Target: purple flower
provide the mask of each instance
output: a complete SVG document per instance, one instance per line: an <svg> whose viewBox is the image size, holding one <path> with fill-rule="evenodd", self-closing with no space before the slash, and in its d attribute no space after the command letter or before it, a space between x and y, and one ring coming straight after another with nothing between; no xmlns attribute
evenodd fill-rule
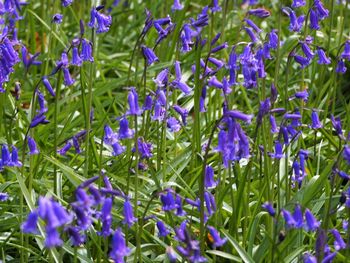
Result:
<svg viewBox="0 0 350 263"><path fill-rule="evenodd" d="M294 218L289 211L285 210L286 209L282 209L282 214L285 220L288 227L293 228L295 227L297 223Z"/></svg>
<svg viewBox="0 0 350 263"><path fill-rule="evenodd" d="M275 118L272 114L271 114L269 118L270 123L271 127L271 133L278 133L279 131L279 130L276 123Z"/></svg>
<svg viewBox="0 0 350 263"><path fill-rule="evenodd" d="M213 240L213 245L216 247L220 247L224 245L227 241L227 238L221 238L218 232L214 227L210 226L208 226L209 232Z"/></svg>
<svg viewBox="0 0 350 263"><path fill-rule="evenodd" d="M303 57L299 55L295 55L293 56L295 61L299 64L300 64L300 66L302 69L309 65L310 63L310 59Z"/></svg>
<svg viewBox="0 0 350 263"><path fill-rule="evenodd" d="M11 166L20 167L22 166L22 164L18 159L18 151L16 147L14 146L12 146L11 161Z"/></svg>
<svg viewBox="0 0 350 263"><path fill-rule="evenodd" d="M305 18L304 14L298 17L297 17L294 11L290 9L288 12L288 13L290 20L290 24L289 29L292 31L296 32L300 32L304 22Z"/></svg>
<svg viewBox="0 0 350 263"><path fill-rule="evenodd" d="M55 97L55 93L47 77L48 76L44 76L43 78L42 76L42 81L45 87L50 94L54 97Z"/></svg>
<svg viewBox="0 0 350 263"><path fill-rule="evenodd" d="M181 128L181 126L179 122L176 118L172 117L171 117L167 119L167 126L171 132L178 132Z"/></svg>
<svg viewBox="0 0 350 263"><path fill-rule="evenodd" d="M213 168L209 165L207 165L205 171L205 176L204 180L205 188L213 188L217 186L217 181L214 180L214 172Z"/></svg>
<svg viewBox="0 0 350 263"><path fill-rule="evenodd" d="M29 233L34 234L38 233L37 225L38 219L38 215L37 211L31 211L28 216L26 221L22 223L21 228L22 232L25 233Z"/></svg>
<svg viewBox="0 0 350 263"><path fill-rule="evenodd" d="M322 2L319 0L314 0L314 6L316 10L317 16L318 14L319 19L321 19L321 20L329 16L329 11L324 7Z"/></svg>
<svg viewBox="0 0 350 263"><path fill-rule="evenodd" d="M243 121L249 124L250 122L251 124L251 121L253 117L253 116L254 115L250 114L251 115L245 114L237 110L229 110L231 111L227 111L225 114L230 117L234 119L242 120Z"/></svg>
<svg viewBox="0 0 350 263"><path fill-rule="evenodd" d="M331 62L331 61L326 55L323 49L319 48L317 50L318 58L319 56L318 64L330 64Z"/></svg>
<svg viewBox="0 0 350 263"><path fill-rule="evenodd" d="M337 64L336 71L336 72L341 74L345 74L345 73L347 70L347 68L343 59L340 59Z"/></svg>
<svg viewBox="0 0 350 263"><path fill-rule="evenodd" d="M265 18L270 16L270 11L267 10L263 8L259 8L257 9L250 9L247 13L250 15L256 16L260 18Z"/></svg>
<svg viewBox="0 0 350 263"><path fill-rule="evenodd" d="M63 15L58 13L54 15L52 19L52 22L56 24L61 24L63 20Z"/></svg>
<svg viewBox="0 0 350 263"><path fill-rule="evenodd" d="M311 50L309 46L306 42L302 42L301 44L301 48L306 57L310 60L313 58L314 54Z"/></svg>
<svg viewBox="0 0 350 263"><path fill-rule="evenodd" d="M69 86L73 85L75 81L71 76L69 71L68 68L63 67L62 69L64 77L64 85Z"/></svg>
<svg viewBox="0 0 350 263"><path fill-rule="evenodd" d="M255 32L259 34L260 33L263 31L251 20L247 18L244 19L244 20Z"/></svg>
<svg viewBox="0 0 350 263"><path fill-rule="evenodd" d="M213 0L212 3L212 7L210 8L213 13L221 11L222 9L218 3L218 0Z"/></svg>
<svg viewBox="0 0 350 263"><path fill-rule="evenodd" d="M138 95L136 89L133 87L132 87L128 94L129 111L128 109L127 114L128 115L140 115L142 112L143 111L139 109L138 100Z"/></svg>
<svg viewBox="0 0 350 263"><path fill-rule="evenodd" d="M177 204L176 203L173 195L170 190L167 190L166 193L161 194L160 197L161 201L163 205L162 207L163 211L169 211L173 210L177 208Z"/></svg>
<svg viewBox="0 0 350 263"><path fill-rule="evenodd" d="M315 30L319 30L320 28L319 21L319 17L318 17L316 12L312 9L310 11L310 29Z"/></svg>
<svg viewBox="0 0 350 263"><path fill-rule="evenodd" d="M269 156L273 158L280 159L284 157L284 156L281 143L277 140L276 142L275 140L275 153L269 153Z"/></svg>
<svg viewBox="0 0 350 263"><path fill-rule="evenodd" d="M124 218L123 223L128 225L129 229L136 221L137 223L137 218L134 217L133 213L133 209L131 204L128 198L127 198L124 203L124 207L123 214Z"/></svg>
<svg viewBox="0 0 350 263"><path fill-rule="evenodd" d="M71 226L66 229L68 230L66 230L69 236L73 246L79 246L85 242L86 236L80 233L80 231L79 227L71 227Z"/></svg>
<svg viewBox="0 0 350 263"><path fill-rule="evenodd" d="M153 79L153 80L157 86L157 87L161 87L159 88L166 86L168 82L168 78L169 70L170 69L166 68L160 72L157 76L157 77Z"/></svg>
<svg viewBox="0 0 350 263"><path fill-rule="evenodd" d="M347 40L344 45L344 49L341 55L341 58L348 60L350 60L350 40Z"/></svg>
<svg viewBox="0 0 350 263"><path fill-rule="evenodd" d="M170 246L169 245L166 249L167 258L168 258L171 263L175 263L177 259L176 253L175 253L174 249Z"/></svg>
<svg viewBox="0 0 350 263"><path fill-rule="evenodd" d="M71 142L68 141L61 149L57 151L59 154L63 156L66 155L67 152L72 146Z"/></svg>
<svg viewBox="0 0 350 263"><path fill-rule="evenodd" d="M144 45L141 46L143 55L146 60L148 66L149 66L155 62L160 60L158 58L155 54L152 49L149 48Z"/></svg>
<svg viewBox="0 0 350 263"><path fill-rule="evenodd" d="M89 41L85 39L82 39L81 46L81 59L84 61L88 61L93 62L94 60L93 56L92 55L92 43Z"/></svg>
<svg viewBox="0 0 350 263"><path fill-rule="evenodd" d="M176 112L180 114L183 125L186 125L187 123L187 119L186 121L188 114L188 110L180 107L181 106L175 105L173 107Z"/></svg>
<svg viewBox="0 0 350 263"><path fill-rule="evenodd" d="M9 165L11 161L10 156L10 152L7 145L3 144L5 145L2 145L2 151L1 149L2 157L2 164L6 166L7 165Z"/></svg>
<svg viewBox="0 0 350 263"><path fill-rule="evenodd" d="M262 205L262 209L263 208L268 212L270 216L274 217L276 213L274 207L273 209L273 205L271 203L267 202L266 202Z"/></svg>
<svg viewBox="0 0 350 263"><path fill-rule="evenodd" d="M334 247L338 252L338 250L345 249L346 247L346 243L345 243L337 229L332 229L331 232L333 234L334 238Z"/></svg>
<svg viewBox="0 0 350 263"><path fill-rule="evenodd" d="M73 0L61 0L61 2L62 6L66 7L72 4L73 2Z"/></svg>
<svg viewBox="0 0 350 263"><path fill-rule="evenodd" d="M186 95L190 94L192 90L191 89L185 82L177 80L174 80L172 83L173 86L179 89Z"/></svg>
<svg viewBox="0 0 350 263"><path fill-rule="evenodd" d="M115 156L117 156L123 153L126 149L126 147L121 145L120 144L118 141L116 142L111 145L113 149L112 155Z"/></svg>
<svg viewBox="0 0 350 263"><path fill-rule="evenodd" d="M79 54L79 51L77 46L74 46L72 49L72 59L71 64L79 67L81 66L83 61L82 60Z"/></svg>
<svg viewBox="0 0 350 263"><path fill-rule="evenodd" d="M259 40L259 39L255 34L252 29L253 28L248 27L244 27L245 30L253 43L257 43Z"/></svg>
<svg viewBox="0 0 350 263"><path fill-rule="evenodd" d="M339 136L343 136L342 125L341 121L339 117L335 118L332 114L331 116L331 119L332 125L335 130L337 135Z"/></svg>
<svg viewBox="0 0 350 263"><path fill-rule="evenodd" d="M43 94L38 90L36 92L38 100L39 106L39 113L42 114L46 113L49 110L46 107L46 102Z"/></svg>
<svg viewBox="0 0 350 263"><path fill-rule="evenodd" d="M124 262L124 257L130 254L130 249L127 247L125 239L122 232L120 228L118 228L115 232L112 239L112 248L110 253L110 257L116 262Z"/></svg>
<svg viewBox="0 0 350 263"><path fill-rule="evenodd" d="M303 257L303 262L306 263L317 263L317 258L309 253L308 252L304 254Z"/></svg>
<svg viewBox="0 0 350 263"><path fill-rule="evenodd" d="M164 237L168 235L170 232L162 221L157 221L156 226L157 224L158 232L159 230L158 234L160 237Z"/></svg>
<svg viewBox="0 0 350 263"><path fill-rule="evenodd" d="M29 136L28 137L28 146L30 151L30 155L40 154L39 153L39 151L36 144L35 140Z"/></svg>
<svg viewBox="0 0 350 263"><path fill-rule="evenodd" d="M118 134L119 139L128 139L133 138L134 134L134 130L130 129L129 126L128 120L126 118L122 118L120 121L119 136Z"/></svg>
<svg viewBox="0 0 350 263"><path fill-rule="evenodd" d="M294 214L293 212L293 217L296 223L295 224L295 228L302 228L303 226L303 216L302 212L301 207L298 203L295 207Z"/></svg>
<svg viewBox="0 0 350 263"><path fill-rule="evenodd" d="M40 197L39 200L38 214L46 223L47 227L52 228L54 228L62 226L71 222L72 218L72 217L65 209L65 208L55 201L51 199L44 197Z"/></svg>
<svg viewBox="0 0 350 263"><path fill-rule="evenodd" d="M61 246L63 245L63 241L62 241L58 232L56 228L51 228L50 226L46 226L46 231L47 235L45 241L45 247L49 248L58 247L56 246Z"/></svg>
<svg viewBox="0 0 350 263"><path fill-rule="evenodd" d="M312 129L319 129L323 127L323 126L320 121L318 115L317 111L313 110L311 115L312 125L311 124Z"/></svg>
<svg viewBox="0 0 350 263"><path fill-rule="evenodd" d="M184 6L180 3L180 0L174 0L174 2L171 8L172 11L177 10L182 10Z"/></svg>
<svg viewBox="0 0 350 263"><path fill-rule="evenodd" d="M346 145L344 148L343 154L343 158L347 161L348 165L350 165L350 145Z"/></svg>
<svg viewBox="0 0 350 263"><path fill-rule="evenodd" d="M293 8L297 8L303 6L307 5L306 4L306 1L304 0L293 0L292 7Z"/></svg>
<svg viewBox="0 0 350 263"><path fill-rule="evenodd" d="M151 158L153 156L152 151L152 145L151 143L147 143L142 137L138 138L138 152L141 154L141 158Z"/></svg>
<svg viewBox="0 0 350 263"><path fill-rule="evenodd" d="M0 202L4 202L8 200L9 196L9 194L5 192L0 192Z"/></svg>
<svg viewBox="0 0 350 263"><path fill-rule="evenodd" d="M106 15L102 13L100 13L96 11L94 14L95 16L95 21L97 21L97 28L96 33L98 34L108 32L112 23L112 18L110 15Z"/></svg>
<svg viewBox="0 0 350 263"><path fill-rule="evenodd" d="M305 211L305 215L306 223L304 227L306 231L315 231L319 228L320 224L320 222L318 222L309 209L306 209Z"/></svg>
<svg viewBox="0 0 350 263"><path fill-rule="evenodd" d="M176 194L175 201L175 203L177 207L176 213L174 213L178 216L185 216L186 214L187 213L183 210L182 203L182 199L180 195Z"/></svg>

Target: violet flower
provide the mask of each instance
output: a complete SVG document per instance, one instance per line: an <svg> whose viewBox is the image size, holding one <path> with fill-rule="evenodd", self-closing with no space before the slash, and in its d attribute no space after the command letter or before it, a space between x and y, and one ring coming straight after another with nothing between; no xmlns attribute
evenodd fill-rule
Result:
<svg viewBox="0 0 350 263"><path fill-rule="evenodd" d="M39 150L38 149L35 141L32 137L28 136L28 146L30 151L30 155L32 155L39 154Z"/></svg>

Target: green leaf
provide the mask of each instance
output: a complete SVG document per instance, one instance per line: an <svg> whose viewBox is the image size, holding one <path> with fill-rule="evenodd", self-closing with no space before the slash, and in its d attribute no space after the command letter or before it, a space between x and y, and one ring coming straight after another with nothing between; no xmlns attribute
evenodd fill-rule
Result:
<svg viewBox="0 0 350 263"><path fill-rule="evenodd" d="M230 242L237 252L243 261L243 262L248 263L254 263L254 261L252 257L248 254L247 253L239 244L226 230L222 230L223 234L227 237L229 242Z"/></svg>

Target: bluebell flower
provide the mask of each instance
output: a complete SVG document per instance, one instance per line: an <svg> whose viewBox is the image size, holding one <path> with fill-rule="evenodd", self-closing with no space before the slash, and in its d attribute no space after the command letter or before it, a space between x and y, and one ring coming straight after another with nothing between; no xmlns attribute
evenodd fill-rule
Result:
<svg viewBox="0 0 350 263"><path fill-rule="evenodd" d="M157 76L157 77L153 79L153 80L157 86L158 87L162 87L166 86L168 82L168 78L169 70L170 69L166 68L160 72Z"/></svg>
<svg viewBox="0 0 350 263"><path fill-rule="evenodd" d="M298 17L297 17L294 11L290 9L289 9L287 13L288 13L290 20L290 24L289 29L292 31L296 32L300 32L304 22L305 18L304 14Z"/></svg>
<svg viewBox="0 0 350 263"><path fill-rule="evenodd" d="M306 57L310 60L313 58L314 54L311 50L309 46L306 42L301 42L301 48Z"/></svg>
<svg viewBox="0 0 350 263"><path fill-rule="evenodd" d="M92 222L91 214L89 209L86 209L78 204L73 204L72 207L75 214L77 220L77 224L82 230L86 230L91 226Z"/></svg>
<svg viewBox="0 0 350 263"><path fill-rule="evenodd" d="M81 66L83 61L80 56L79 51L77 46L73 46L72 51L72 59L71 64L79 67Z"/></svg>
<svg viewBox="0 0 350 263"><path fill-rule="evenodd" d="M252 29L253 28L248 27L244 27L245 30L248 35L253 43L257 43L259 40L258 36L256 35L255 34Z"/></svg>
<svg viewBox="0 0 350 263"><path fill-rule="evenodd" d="M297 228L302 228L303 226L303 216L302 212L301 207L298 203L295 207L294 214L293 212L293 217L295 221L295 223L294 227Z"/></svg>
<svg viewBox="0 0 350 263"><path fill-rule="evenodd" d="M214 214L216 210L216 204L214 196L209 192L207 191L205 191L204 196L205 205L207 209L208 213L208 216L210 216Z"/></svg>
<svg viewBox="0 0 350 263"><path fill-rule="evenodd" d="M177 204L176 203L173 195L170 190L166 190L164 194L163 192L160 196L160 199L162 203L163 206L162 207L163 211L169 211L173 210L177 208Z"/></svg>
<svg viewBox="0 0 350 263"><path fill-rule="evenodd" d="M173 107L175 111L179 114L180 114L183 125L187 125L187 119L188 113L189 113L187 109L181 108L180 106L176 105L173 106Z"/></svg>
<svg viewBox="0 0 350 263"><path fill-rule="evenodd" d="M149 48L144 45L141 46L143 55L146 60L148 66L149 66L155 62L160 60L158 58L155 54L152 49Z"/></svg>
<svg viewBox="0 0 350 263"><path fill-rule="evenodd" d="M14 146L12 146L11 161L11 166L20 167L22 166L22 164L18 159L18 151L16 147Z"/></svg>
<svg viewBox="0 0 350 263"><path fill-rule="evenodd" d="M175 200L175 204L177 208L176 209L176 213L174 213L178 216L185 216L186 214L187 213L183 210L182 203L182 199L180 195L178 194L176 194Z"/></svg>
<svg viewBox="0 0 350 263"><path fill-rule="evenodd" d="M112 145L118 141L118 134L113 132L112 128L108 125L106 124L104 127L104 133L103 142L107 145Z"/></svg>
<svg viewBox="0 0 350 263"><path fill-rule="evenodd" d="M46 233L47 235L45 241L45 247L50 248L56 247L58 246L62 246L63 244L63 242L61 238L60 237L59 233L56 228L52 228L48 226L46 226Z"/></svg>
<svg viewBox="0 0 350 263"><path fill-rule="evenodd" d="M72 217L65 209L65 208L55 201L51 199L44 197L40 197L39 200L38 215L45 221L47 226L50 228L56 228L62 226L71 222L72 221Z"/></svg>
<svg viewBox="0 0 350 263"><path fill-rule="evenodd" d="M350 60L350 40L347 40L344 45L344 49L343 52L342 52L340 57L343 59L348 60Z"/></svg>
<svg viewBox="0 0 350 263"><path fill-rule="evenodd" d="M338 117L335 118L332 114L331 116L331 119L332 125L335 130L337 135L342 137L343 135L342 126L341 119Z"/></svg>
<svg viewBox="0 0 350 263"><path fill-rule="evenodd" d="M309 209L305 209L305 217L306 223L304 227L306 231L316 231L320 226L320 222L318 222Z"/></svg>
<svg viewBox="0 0 350 263"><path fill-rule="evenodd" d="M2 147L1 151L2 155L1 157L2 159L2 163L4 166L9 165L10 165L11 161L10 152L7 145L3 144Z"/></svg>
<svg viewBox="0 0 350 263"><path fill-rule="evenodd" d="M174 80L172 83L172 84L174 87L179 89L186 95L190 94L192 90L185 82L177 80Z"/></svg>
<svg viewBox="0 0 350 263"><path fill-rule="evenodd" d="M61 0L61 2L62 6L66 7L72 4L73 2L73 0Z"/></svg>
<svg viewBox="0 0 350 263"><path fill-rule="evenodd" d="M300 66L302 69L308 66L310 63L311 62L310 59L304 57L299 55L295 55L293 56L295 61L299 64L300 64Z"/></svg>
<svg viewBox="0 0 350 263"><path fill-rule="evenodd" d="M78 228L80 227L75 227L71 226L66 229L66 230L69 236L73 246L79 246L85 242L86 238L86 236L80 233L82 231Z"/></svg>
<svg viewBox="0 0 350 263"><path fill-rule="evenodd" d="M337 229L332 229L331 232L333 234L334 238L334 247L337 251L343 249L345 249L347 247L346 244L340 234Z"/></svg>
<svg viewBox="0 0 350 263"><path fill-rule="evenodd" d="M123 223L128 225L129 229L136 221L137 223L137 218L134 217L133 213L133 209L131 204L128 198L126 198L126 200L124 202L124 207L123 214L124 218Z"/></svg>
<svg viewBox="0 0 350 263"><path fill-rule="evenodd" d="M52 18L52 22L56 24L61 24L63 20L63 15L58 13L57 13L55 14L54 14Z"/></svg>
<svg viewBox="0 0 350 263"><path fill-rule="evenodd" d="M341 74L345 74L345 73L347 70L347 68L343 59L340 59L337 64L336 71L336 72Z"/></svg>
<svg viewBox="0 0 350 263"><path fill-rule="evenodd" d="M317 111L313 110L311 116L312 126L311 124L312 129L319 129L323 127L323 126L320 121L318 115Z"/></svg>
<svg viewBox="0 0 350 263"><path fill-rule="evenodd" d="M210 8L213 13L221 11L222 9L219 4L218 1L219 0L212 0L212 4L211 8Z"/></svg>
<svg viewBox="0 0 350 263"><path fill-rule="evenodd" d="M270 16L271 15L270 11L266 10L268 9L260 8L256 8L258 9L250 9L247 13L247 14L256 16L260 18L265 18Z"/></svg>
<svg viewBox="0 0 350 263"><path fill-rule="evenodd" d="M184 6L180 3L180 0L174 0L174 2L171 8L172 11L177 10L182 10Z"/></svg>
<svg viewBox="0 0 350 263"><path fill-rule="evenodd" d="M82 39L81 46L81 59L84 61L88 61L93 62L94 60L93 56L92 55L92 43L89 41L85 39Z"/></svg>
<svg viewBox="0 0 350 263"><path fill-rule="evenodd" d="M153 104L153 100L151 95L147 95L145 98L144 103L142 107L143 112L144 111L148 110L152 110Z"/></svg>
<svg viewBox="0 0 350 263"><path fill-rule="evenodd" d="M125 153L126 147L124 146L122 146L118 141L116 142L111 145L113 149L112 155L115 156L117 156L123 153L124 151Z"/></svg>
<svg viewBox="0 0 350 263"><path fill-rule="evenodd" d="M205 174L204 181L205 188L212 188L216 187L218 183L214 179L214 172L213 168L209 165L207 165L205 170Z"/></svg>
<svg viewBox="0 0 350 263"><path fill-rule="evenodd" d="M38 100L39 106L39 113L42 114L46 113L48 110L46 106L46 101L43 94L38 90L36 92Z"/></svg>
<svg viewBox="0 0 350 263"><path fill-rule="evenodd" d="M253 117L253 115L251 114L246 114L241 112L237 110L230 110L231 111L227 111L225 114L230 117L234 119L242 120L244 122L249 123L247 124L251 123L251 121Z"/></svg>
<svg viewBox="0 0 350 263"><path fill-rule="evenodd" d="M37 61L36 59L39 55L40 54L39 52L33 55L29 54L25 46L22 46L21 53L22 51L22 60L25 67L27 71L31 65L41 65L42 63L41 61Z"/></svg>
<svg viewBox="0 0 350 263"><path fill-rule="evenodd" d="M331 263L336 256L337 254L338 253L335 252L331 253L325 254L325 256L323 260L322 259L321 263Z"/></svg>
<svg viewBox="0 0 350 263"><path fill-rule="evenodd" d="M256 33L260 34L262 31L253 21L247 18L246 18L242 21L245 21Z"/></svg>
<svg viewBox="0 0 350 263"><path fill-rule="evenodd" d="M59 154L63 156L66 155L67 152L72 146L71 142L68 141L61 149L57 151Z"/></svg>
<svg viewBox="0 0 350 263"><path fill-rule="evenodd" d="M318 64L330 64L331 62L330 58L327 57L323 49L319 48L317 50L318 58L319 56Z"/></svg>
<svg viewBox="0 0 350 263"><path fill-rule="evenodd" d="M322 0L314 0L314 6L316 10L317 16L318 14L319 19L324 19L329 16L329 11L324 7L322 2L320 1Z"/></svg>
<svg viewBox="0 0 350 263"><path fill-rule="evenodd" d="M346 160L349 166L350 164L350 145L346 145L344 148L343 155L344 160Z"/></svg>
<svg viewBox="0 0 350 263"><path fill-rule="evenodd" d="M164 237L168 235L170 232L162 221L158 220L156 224L158 229L158 234L160 237Z"/></svg>
<svg viewBox="0 0 350 263"><path fill-rule="evenodd" d="M211 53L213 54L218 52L223 49L226 49L228 46L227 42L224 43L219 45L211 49L210 53Z"/></svg>
<svg viewBox="0 0 350 263"><path fill-rule="evenodd" d="M275 142L275 153L269 153L269 156L273 158L280 159L284 157L284 156L281 143L277 140Z"/></svg>
<svg viewBox="0 0 350 263"><path fill-rule="evenodd" d="M303 257L303 262L306 263L317 263L317 258L309 253L308 252L304 254Z"/></svg>
<svg viewBox="0 0 350 263"><path fill-rule="evenodd" d="M71 76L68 68L64 67L62 68L64 79L64 85L69 86L73 85L75 81Z"/></svg>
<svg viewBox="0 0 350 263"><path fill-rule="evenodd" d="M141 158L151 158L153 156L152 151L152 145L151 143L147 143L143 138L138 138L138 151L141 155Z"/></svg>
<svg viewBox="0 0 350 263"><path fill-rule="evenodd" d="M112 238L112 248L110 254L109 254L112 259L116 262L124 262L124 257L128 255L132 251L127 247L125 239L122 232L120 228L118 228L115 232Z"/></svg>
<svg viewBox="0 0 350 263"><path fill-rule="evenodd" d="M227 238L221 238L218 232L214 227L210 226L208 226L209 232L213 240L213 245L216 247L220 247L224 245L227 241Z"/></svg>
<svg viewBox="0 0 350 263"><path fill-rule="evenodd" d="M288 227L293 228L296 226L296 222L294 218L290 212L284 209L282 209L282 214L285 220Z"/></svg>
<svg viewBox="0 0 350 263"><path fill-rule="evenodd" d="M9 194L5 192L0 192L0 202L4 202L8 200L9 198Z"/></svg>
<svg viewBox="0 0 350 263"><path fill-rule="evenodd" d="M319 30L320 28L319 22L319 18L316 12L312 8L310 11L309 17L310 15L310 26L309 24L310 29L315 30Z"/></svg>
<svg viewBox="0 0 350 263"><path fill-rule="evenodd" d="M269 119L271 127L271 133L278 133L279 131L279 130L276 123L275 117L271 114L269 117Z"/></svg>
<svg viewBox="0 0 350 263"><path fill-rule="evenodd" d="M112 211L113 199L109 197L107 198L105 198L101 209L101 213L102 229L100 234L105 237L109 236L111 233L112 216L111 211Z"/></svg>
<svg viewBox="0 0 350 263"><path fill-rule="evenodd" d="M37 224L38 220L38 215L37 211L31 211L28 216L26 221L22 223L21 227L21 231L24 233L26 233L37 234L38 232Z"/></svg>
<svg viewBox="0 0 350 263"><path fill-rule="evenodd" d="M274 217L276 213L274 207L273 209L273 205L271 203L267 202L266 202L262 205L262 209L263 208L268 212L270 216Z"/></svg>
<svg viewBox="0 0 350 263"><path fill-rule="evenodd" d="M175 237L174 237L176 240L184 242L186 240L186 236L185 236L186 234L187 220L184 220L180 225L180 226L174 229L175 231Z"/></svg>
<svg viewBox="0 0 350 263"><path fill-rule="evenodd" d="M130 129L129 126L128 120L126 118L122 118L120 121L120 125L118 138L121 139L128 139L133 138L134 134L134 130Z"/></svg>
<svg viewBox="0 0 350 263"><path fill-rule="evenodd" d="M173 248L170 246L169 245L166 249L166 251L167 257L170 262L171 263L175 263L177 261L177 257L175 252Z"/></svg>
<svg viewBox="0 0 350 263"><path fill-rule="evenodd" d="M169 117L167 120L167 126L171 132L178 132L181 128L181 126L179 122L176 118L172 117Z"/></svg>
<svg viewBox="0 0 350 263"><path fill-rule="evenodd" d="M42 80L43 84L49 93L54 97L55 97L55 93L47 77L48 76L44 76L43 78L42 76Z"/></svg>
<svg viewBox="0 0 350 263"><path fill-rule="evenodd" d="M208 85L211 87L215 87L219 89L222 89L223 87L223 83L218 80L216 76L212 76L208 81Z"/></svg>
<svg viewBox="0 0 350 263"><path fill-rule="evenodd" d="M128 115L140 115L142 112L143 111L139 109L138 100L138 95L136 89L133 87L132 87L128 94L129 111L128 109L127 114Z"/></svg>
<svg viewBox="0 0 350 263"><path fill-rule="evenodd" d="M306 102L308 100L309 94L307 90L302 90L304 91L299 91L294 94L294 96L295 98L304 100Z"/></svg>
<svg viewBox="0 0 350 263"><path fill-rule="evenodd" d="M93 7L90 13L90 20L88 24L89 27L91 28L95 28L97 27L96 33L98 34L108 32L110 27L112 23L112 18L110 15L106 15L102 13L98 12L101 8L99 7L95 8ZM97 22L97 26L96 24Z"/></svg>
<svg viewBox="0 0 350 263"><path fill-rule="evenodd" d="M293 2L291 6L293 7L291 8L296 8L301 7L306 5L306 1L304 0L293 0Z"/></svg>

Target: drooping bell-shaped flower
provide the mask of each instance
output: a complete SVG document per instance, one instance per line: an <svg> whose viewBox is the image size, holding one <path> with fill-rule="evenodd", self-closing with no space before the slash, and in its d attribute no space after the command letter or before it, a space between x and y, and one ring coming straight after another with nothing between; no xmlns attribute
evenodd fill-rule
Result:
<svg viewBox="0 0 350 263"><path fill-rule="evenodd" d="M316 219L309 209L306 209L305 212L305 218L306 222L305 227L304 225L306 231L315 231L319 228L320 224Z"/></svg>
<svg viewBox="0 0 350 263"><path fill-rule="evenodd" d="M119 136L118 134L119 139L128 139L133 138L134 134L134 130L130 129L129 126L128 120L126 118L122 118L120 121Z"/></svg>
<svg viewBox="0 0 350 263"><path fill-rule="evenodd" d="M134 217L133 210L132 206L129 199L127 198L124 202L124 207L123 214L124 218L123 223L128 225L129 229L136 221L137 223L137 218Z"/></svg>
<svg viewBox="0 0 350 263"><path fill-rule="evenodd" d="M135 88L131 88L131 89L128 94L129 111L128 109L127 114L128 115L140 115L142 112L143 111L139 109L138 100L138 96L137 92Z"/></svg>
<svg viewBox="0 0 350 263"><path fill-rule="evenodd" d="M270 216L274 217L276 213L274 207L273 209L273 205L271 203L267 202L266 202L262 205L262 209L263 208L268 212Z"/></svg>
<svg viewBox="0 0 350 263"><path fill-rule="evenodd" d="M157 221L156 226L157 224L158 234L160 237L164 237L168 235L170 232L162 221L158 220L160 221Z"/></svg>
<svg viewBox="0 0 350 263"><path fill-rule="evenodd" d="M220 247L224 245L227 241L227 238L221 238L218 232L214 227L210 226L208 226L208 228L210 235L213 240L213 245L216 247Z"/></svg>
<svg viewBox="0 0 350 263"><path fill-rule="evenodd" d="M146 61L148 66L149 66L155 62L160 60L158 58L155 54L153 50L149 48L144 45L141 46L143 55Z"/></svg>
<svg viewBox="0 0 350 263"><path fill-rule="evenodd" d="M55 93L52 86L51 85L47 77L48 76L44 76L43 78L42 76L42 80L43 84L49 93L54 97L55 97Z"/></svg>
<svg viewBox="0 0 350 263"><path fill-rule="evenodd" d="M92 44L89 40L83 39L82 38L81 49L81 55L80 55L82 60L84 61L88 61L93 62L94 60L93 56L92 55Z"/></svg>
<svg viewBox="0 0 350 263"><path fill-rule="evenodd" d="M131 252L130 248L127 247L125 239L122 232L120 228L118 228L115 232L112 238L112 248L110 254L109 254L112 259L116 262L118 263L120 262L124 262L124 257L128 255Z"/></svg>
<svg viewBox="0 0 350 263"><path fill-rule="evenodd" d="M318 48L317 50L318 58L319 56L318 64L330 64L331 62L330 58L327 57L323 49L322 48Z"/></svg>
<svg viewBox="0 0 350 263"><path fill-rule="evenodd" d="M177 10L181 10L185 7L180 3L180 0L174 0L174 2L171 8L172 11Z"/></svg>

